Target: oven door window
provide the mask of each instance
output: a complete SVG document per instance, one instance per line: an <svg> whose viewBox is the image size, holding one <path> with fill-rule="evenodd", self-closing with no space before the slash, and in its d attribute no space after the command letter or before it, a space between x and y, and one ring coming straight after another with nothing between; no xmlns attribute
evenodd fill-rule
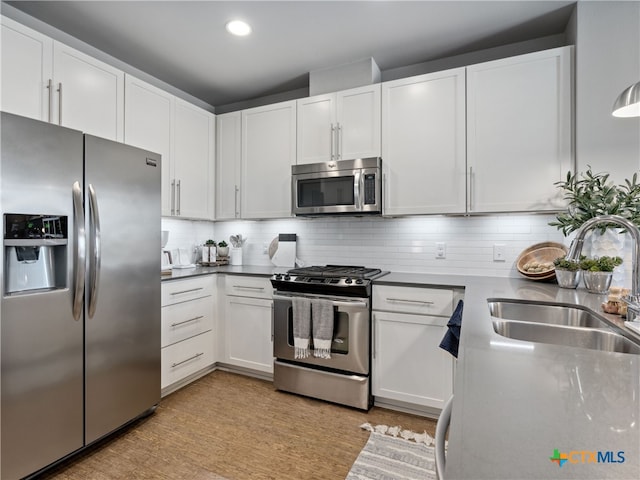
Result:
<svg viewBox="0 0 640 480"><path fill-rule="evenodd" d="M298 207L314 207L335 206L354 205L355 201L355 175L347 175L341 176L323 178L301 179L297 181L297 201Z"/></svg>
<svg viewBox="0 0 640 480"><path fill-rule="evenodd" d="M349 316L347 312L338 311L338 309L334 307L334 318L333 333L331 351L332 353L345 355L349 353ZM292 348L294 344L293 333L293 308L288 308L288 343ZM313 338L310 338L310 349L313 350ZM313 324L311 330L313 332Z"/></svg>

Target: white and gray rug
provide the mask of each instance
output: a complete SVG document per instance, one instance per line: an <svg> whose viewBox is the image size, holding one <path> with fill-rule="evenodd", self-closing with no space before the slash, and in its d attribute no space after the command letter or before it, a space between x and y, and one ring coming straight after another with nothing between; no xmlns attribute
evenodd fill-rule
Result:
<svg viewBox="0 0 640 480"><path fill-rule="evenodd" d="M436 476L434 439L425 433L419 434L396 427L389 427L382 425L374 427L369 424L364 424L360 427L371 431L370 437L348 474L345 480L436 480Z"/></svg>

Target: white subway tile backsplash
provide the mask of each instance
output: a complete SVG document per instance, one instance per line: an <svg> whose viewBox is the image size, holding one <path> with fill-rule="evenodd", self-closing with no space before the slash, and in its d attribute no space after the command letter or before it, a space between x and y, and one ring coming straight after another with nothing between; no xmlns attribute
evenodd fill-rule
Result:
<svg viewBox="0 0 640 480"><path fill-rule="evenodd" d="M370 217L337 217L297 218L259 221L235 221L215 222L193 221L162 218L162 229L170 231L168 248L194 248L210 238L229 242L229 235L241 233L247 239L243 256L244 264L271 265L268 255L264 253L278 233L297 233L297 257L307 265L342 264L361 265L402 272L478 275L509 277L519 277L514 263L521 252L535 243L554 241L569 245L569 240L547 223L555 218L551 215L524 215L495 215L467 217L414 217L392 218ZM493 247L495 243L505 244L505 262L493 262ZM446 242L446 259L435 259L436 242Z"/></svg>

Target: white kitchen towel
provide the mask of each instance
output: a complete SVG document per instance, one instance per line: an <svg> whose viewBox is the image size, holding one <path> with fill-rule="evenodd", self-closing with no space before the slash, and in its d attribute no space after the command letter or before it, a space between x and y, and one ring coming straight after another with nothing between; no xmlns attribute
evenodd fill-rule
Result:
<svg viewBox="0 0 640 480"><path fill-rule="evenodd" d="M294 356L296 359L309 357L309 341L311 330L311 302L309 299L300 297L292 297L292 303L294 346Z"/></svg>
<svg viewBox="0 0 640 480"><path fill-rule="evenodd" d="M314 357L330 359L331 347L333 336L334 316L333 305L331 301L322 299L313 299L311 303L313 330Z"/></svg>

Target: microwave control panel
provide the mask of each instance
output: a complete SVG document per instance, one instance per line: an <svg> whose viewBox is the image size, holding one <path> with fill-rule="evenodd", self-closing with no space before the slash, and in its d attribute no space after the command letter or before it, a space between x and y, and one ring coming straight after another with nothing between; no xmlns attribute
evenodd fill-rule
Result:
<svg viewBox="0 0 640 480"><path fill-rule="evenodd" d="M376 204L376 173L371 173L369 174L364 174L364 205L372 205Z"/></svg>

